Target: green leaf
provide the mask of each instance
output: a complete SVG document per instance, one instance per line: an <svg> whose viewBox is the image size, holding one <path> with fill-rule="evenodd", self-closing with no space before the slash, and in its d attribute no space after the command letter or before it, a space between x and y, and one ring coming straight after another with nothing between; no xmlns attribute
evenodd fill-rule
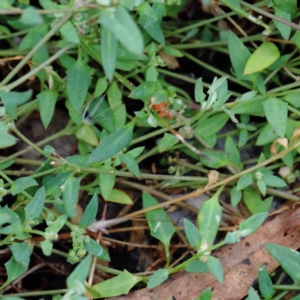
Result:
<svg viewBox="0 0 300 300"><path fill-rule="evenodd" d="M111 202L123 204L129 205L133 204L132 199L125 193L119 190L113 189L107 198L106 201Z"/></svg>
<svg viewBox="0 0 300 300"><path fill-rule="evenodd" d="M35 8L31 6L30 6L26 8L25 9L22 14L20 20L23 24L32 25L39 25L44 23L43 17L39 14Z"/></svg>
<svg viewBox="0 0 300 300"><path fill-rule="evenodd" d="M259 268L258 276L258 280L259 288L261 295L266 299L271 299L273 295L275 292L273 285L267 270L266 269L264 265L265 264L261 264Z"/></svg>
<svg viewBox="0 0 300 300"><path fill-rule="evenodd" d="M5 122L0 122L0 149L6 148L11 146L15 144L16 144L16 138L8 133L9 129L8 123L7 125Z"/></svg>
<svg viewBox="0 0 300 300"><path fill-rule="evenodd" d="M201 236L198 230L194 224L190 221L188 219L184 218L184 228L187 239L190 245L198 249L200 245L201 241Z"/></svg>
<svg viewBox="0 0 300 300"><path fill-rule="evenodd" d="M29 262L30 262L30 258L33 248L32 246L27 244L28 243L16 243L14 244L9 246L10 250L11 250L13 255L9 261L5 263L5 266L7 275L7 279L5 283L0 287L0 290L4 289L7 285L13 281L18 278L28 270Z"/></svg>
<svg viewBox="0 0 300 300"><path fill-rule="evenodd" d="M285 187L287 186L286 182L282 179L280 177L269 174L264 174L263 179L267 186L271 187L275 187L280 188Z"/></svg>
<svg viewBox="0 0 300 300"><path fill-rule="evenodd" d="M279 9L286 12L290 14L294 17L296 16L298 6L297 1L298 0L273 0L274 5L276 9Z"/></svg>
<svg viewBox="0 0 300 300"><path fill-rule="evenodd" d="M78 199L79 194L79 190L81 178L80 177L76 178L72 173L67 179L62 189L63 191L63 202L65 211L68 216L72 218L76 216L76 207Z"/></svg>
<svg viewBox="0 0 300 300"><path fill-rule="evenodd" d="M235 114L241 114L257 116L264 117L265 115L262 104L263 104L264 100L263 98L254 98L256 99L252 99L245 101L243 101L235 105L231 108L231 111Z"/></svg>
<svg viewBox="0 0 300 300"><path fill-rule="evenodd" d="M51 233L58 233L64 225L66 221L68 218L69 217L65 215L61 215L45 229L46 232Z"/></svg>
<svg viewBox="0 0 300 300"><path fill-rule="evenodd" d="M89 237L89 241L84 243L84 247L87 252L96 257L99 259L106 261L110 261L110 258L108 254L104 248L97 242L94 239L90 238Z"/></svg>
<svg viewBox="0 0 300 300"><path fill-rule="evenodd" d="M151 81L147 81L141 84L132 91L130 95L130 98L134 99L138 99L146 101L153 95L157 88L157 84Z"/></svg>
<svg viewBox="0 0 300 300"><path fill-rule="evenodd" d="M133 130L133 123L128 123L125 127L117 129L116 131L108 136L103 140L101 142L93 151L90 156L88 160L89 163L94 163L103 161L111 157L112 157L118 153L131 142Z"/></svg>
<svg viewBox="0 0 300 300"><path fill-rule="evenodd" d="M213 245L216 235L218 231L221 219L222 209L218 201L219 196L223 188L220 188L215 194L212 198L203 202L200 208L197 219L198 223L199 232L202 237L201 243L200 244L199 251L204 251Z"/></svg>
<svg viewBox="0 0 300 300"><path fill-rule="evenodd" d="M82 228L86 228L90 226L94 221L96 217L98 210L98 197L95 193L91 200L87 206L81 219L79 225Z"/></svg>
<svg viewBox="0 0 300 300"><path fill-rule="evenodd" d="M73 25L71 21L67 21L67 22L63 24L63 25L59 30L64 41L69 43L78 44L80 43L80 39L76 30Z"/></svg>
<svg viewBox="0 0 300 300"><path fill-rule="evenodd" d="M115 122L117 126L118 127L122 127L125 125L127 116L126 115L126 108L124 104L122 102L122 93L119 88L115 81L113 82L109 88L107 92L108 100L110 107L113 112Z"/></svg>
<svg viewBox="0 0 300 300"><path fill-rule="evenodd" d="M238 149L235 142L234 141L231 136L228 135L226 138L225 145L225 151L227 154L228 155L228 159L237 166L240 167L241 165L240 151Z"/></svg>
<svg viewBox="0 0 300 300"><path fill-rule="evenodd" d="M113 77L115 69L117 56L117 40L113 34L112 31L103 26L101 29L101 58L103 67L106 75L110 82L113 78Z"/></svg>
<svg viewBox="0 0 300 300"><path fill-rule="evenodd" d="M137 26L126 9L123 6L119 5L113 10L107 10L109 9L102 10L101 14L98 20L100 24L104 26L108 29L112 31L112 32L119 41L122 44L131 52L142 56L144 46L142 36Z"/></svg>
<svg viewBox="0 0 300 300"><path fill-rule="evenodd" d="M232 206L237 206L242 198L242 192L240 190L239 191L235 185L230 191L230 195L231 203Z"/></svg>
<svg viewBox="0 0 300 300"><path fill-rule="evenodd" d="M112 297L128 293L136 283L140 282L143 278L139 276L132 275L128 271L124 270L121 274L111 279L106 280L95 285L91 287L87 287L88 291L90 292L93 297L97 298L101 297L102 298Z"/></svg>
<svg viewBox="0 0 300 300"><path fill-rule="evenodd" d="M195 89L194 93L195 101L202 104L206 97L205 93L203 91L203 85L202 78L198 78L195 85Z"/></svg>
<svg viewBox="0 0 300 300"><path fill-rule="evenodd" d="M251 55L250 51L248 49L243 43L235 34L230 31L229 30L228 39L228 44L229 54L232 66L238 79L245 79L244 72L245 67L248 60Z"/></svg>
<svg viewBox="0 0 300 300"><path fill-rule="evenodd" d="M104 78L99 78L96 84L96 86L94 94L95 97L100 97L106 90L108 86L108 83L106 77L102 77Z"/></svg>
<svg viewBox="0 0 300 300"><path fill-rule="evenodd" d="M284 137L286 130L287 122L288 104L285 102L276 98L268 98L265 102L264 100L263 106L268 122L271 126L274 131L281 137Z"/></svg>
<svg viewBox="0 0 300 300"><path fill-rule="evenodd" d="M29 90L25 92L10 92L0 91L0 96L4 105L6 112L11 118L16 119L17 117L16 108L20 105L24 104L25 103L31 98L32 94L32 90Z"/></svg>
<svg viewBox="0 0 300 300"><path fill-rule="evenodd" d="M28 220L32 220L39 217L43 209L46 197L46 191L44 186L42 186L42 187L38 189L33 198L26 206L24 210L25 210L26 219Z"/></svg>
<svg viewBox="0 0 300 300"><path fill-rule="evenodd" d="M209 256L207 260L207 265L209 269L216 279L221 283L223 283L224 279L224 274L222 266L219 260L216 258L212 256Z"/></svg>
<svg viewBox="0 0 300 300"><path fill-rule="evenodd" d="M150 289L151 289L159 285L168 279L169 274L169 270L167 269L158 269L150 278L149 283L148 281L147 288Z"/></svg>
<svg viewBox="0 0 300 300"><path fill-rule="evenodd" d="M280 57L280 53L277 47L274 43L266 42L265 42L257 48L249 58L245 67L244 73L245 75L250 74L261 71L267 68L272 64Z"/></svg>
<svg viewBox="0 0 300 300"><path fill-rule="evenodd" d="M242 190L249 186L253 183L253 179L251 174L246 174L239 178L239 179L237 183L237 190Z"/></svg>
<svg viewBox="0 0 300 300"><path fill-rule="evenodd" d="M115 182L116 176L117 175L113 174L100 173L98 179L102 197L106 200L107 200L110 194L113 189ZM104 170L116 171L115 170L114 168L110 166L105 165L101 167Z"/></svg>
<svg viewBox="0 0 300 300"><path fill-rule="evenodd" d="M266 244L265 246L269 253L279 262L281 266L284 270L294 281L295 282L299 282L300 280L300 253L292 249L287 248L280 245L272 244Z"/></svg>
<svg viewBox="0 0 300 300"><path fill-rule="evenodd" d="M92 262L92 256L90 255L88 255L81 261L67 278L67 285L68 289L74 288L77 287L78 284L77 283L78 281L82 283L84 283L84 282L87 277L89 273Z"/></svg>
<svg viewBox="0 0 300 300"><path fill-rule="evenodd" d="M176 138L173 134L165 133L164 134L163 138L159 140L158 145L158 149L159 153L163 152L167 150L178 143L179 142L178 138Z"/></svg>
<svg viewBox="0 0 300 300"><path fill-rule="evenodd" d="M140 172L138 164L135 159L131 155L126 153L127 154L124 154L120 155L120 160L128 167L129 171L133 173L136 177L138 177L140 176Z"/></svg>
<svg viewBox="0 0 300 300"><path fill-rule="evenodd" d="M198 300L211 300L212 298L212 292L210 288L206 288L201 294Z"/></svg>
<svg viewBox="0 0 300 300"><path fill-rule="evenodd" d="M39 185L38 184L33 178L29 177L22 177L17 179L12 183L11 188L11 193L12 195L16 195L30 187L35 186Z"/></svg>
<svg viewBox="0 0 300 300"><path fill-rule="evenodd" d="M82 107L87 95L88 89L90 85L91 79L91 77L86 67L83 63L81 59L80 57L72 68L67 71L67 79L66 81L68 98L69 98L71 104L76 111L79 111Z"/></svg>
<svg viewBox="0 0 300 300"><path fill-rule="evenodd" d="M209 269L207 263L199 260L194 260L190 262L185 266L185 271L191 273L204 273L209 272Z"/></svg>
<svg viewBox="0 0 300 300"><path fill-rule="evenodd" d="M88 144L92 145L93 146L97 146L99 143L98 139L96 135L90 125L89 125L85 123L81 124L79 128L75 133L76 138L83 141Z"/></svg>
<svg viewBox="0 0 300 300"><path fill-rule="evenodd" d="M52 118L54 112L55 106L58 96L58 95L57 91L55 91L48 90L40 93L37 96L40 112L41 120L46 130Z"/></svg>
<svg viewBox="0 0 300 300"><path fill-rule="evenodd" d="M278 138L278 136L274 131L269 123L268 123L264 126L263 126L257 139L256 144L257 146L261 146L266 145L272 142Z"/></svg>
<svg viewBox="0 0 300 300"><path fill-rule="evenodd" d="M244 237L251 234L255 231L262 225L265 220L267 216L268 212L262 212L253 215L244 221L239 224L239 231L241 232L241 236Z"/></svg>
<svg viewBox="0 0 300 300"><path fill-rule="evenodd" d="M256 291L255 291L253 287L250 287L248 291L248 297L244 299L247 300L261 300L261 299L258 295Z"/></svg>
<svg viewBox="0 0 300 300"><path fill-rule="evenodd" d="M229 119L229 116L225 113L221 112L223 113L218 113L206 119L200 119L197 123L195 130L195 132L205 139L212 135L216 133L225 126L225 125Z"/></svg>
<svg viewBox="0 0 300 300"><path fill-rule="evenodd" d="M216 169L221 167L226 166L229 164L229 161L226 153L219 151L209 149L206 149L202 150L203 155L200 156L200 160L205 166Z"/></svg>
<svg viewBox="0 0 300 300"><path fill-rule="evenodd" d="M276 27L282 36L285 40L289 40L290 35L291 31L291 27L278 21L274 20L273 21ZM290 22L291 20L291 14L284 11L280 9L275 7L274 9L275 11L275 15L285 20Z"/></svg>
<svg viewBox="0 0 300 300"><path fill-rule="evenodd" d="M262 200L260 195L255 188L249 186L244 189L243 190L243 201L245 204L247 208L251 213L252 214L258 213L259 211L257 210L260 205L261 205L262 201Z"/></svg>
<svg viewBox="0 0 300 300"><path fill-rule="evenodd" d="M175 231L173 224L166 212L161 208L146 212L146 217L148 224L150 228L150 234L154 237L161 241L165 248L167 260L167 265L170 260L170 256L169 249L170 241ZM158 204L158 202L150 195L144 192L143 191L142 197L143 205L143 209L148 208Z"/></svg>
<svg viewBox="0 0 300 300"><path fill-rule="evenodd" d="M49 240L48 239L43 241L42 240L41 245L42 251L45 256L50 256L52 252L53 247L53 243Z"/></svg>

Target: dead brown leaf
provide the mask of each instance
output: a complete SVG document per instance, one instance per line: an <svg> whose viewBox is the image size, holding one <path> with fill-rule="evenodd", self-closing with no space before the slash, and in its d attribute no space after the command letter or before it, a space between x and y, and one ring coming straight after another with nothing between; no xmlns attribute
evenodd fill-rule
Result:
<svg viewBox="0 0 300 300"><path fill-rule="evenodd" d="M294 231L288 235L284 235L284 224L294 210L290 208L286 210L282 213L268 218L264 224L253 234L245 238L239 243L232 245L228 245L213 253L215 257L219 258L224 270L225 279L223 284L218 283L210 273L198 274L189 273L182 271L172 276L165 282L159 286L150 290L145 288L137 291L132 292L125 296L112 298L109 300L164 300L172 296L177 300L187 300L198 297L204 289L211 288L213 292L213 300L237 300L242 299L247 294L249 287L256 283L259 266L263 262L269 273L273 272L279 265L277 261L270 255L264 247L266 243L274 243L294 249L300 248L300 230Z"/></svg>

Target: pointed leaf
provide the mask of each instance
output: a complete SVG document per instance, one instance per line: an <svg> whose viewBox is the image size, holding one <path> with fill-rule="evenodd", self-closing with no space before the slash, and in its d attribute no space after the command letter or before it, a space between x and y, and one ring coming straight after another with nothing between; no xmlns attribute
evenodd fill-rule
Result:
<svg viewBox="0 0 300 300"><path fill-rule="evenodd" d="M103 247L97 242L93 239L91 238L90 237L88 242L84 242L84 247L86 251L99 259L106 261L110 261L110 259L109 255Z"/></svg>
<svg viewBox="0 0 300 300"><path fill-rule="evenodd" d="M95 220L98 210L98 198L97 194L94 194L94 195L87 206L81 219L79 225L82 228L86 228L90 226Z"/></svg>
<svg viewBox="0 0 300 300"><path fill-rule="evenodd" d="M222 266L219 260L216 258L212 256L209 256L207 260L207 265L209 269L217 280L221 283L223 283L224 279L224 274Z"/></svg>
<svg viewBox="0 0 300 300"><path fill-rule="evenodd" d="M168 279L169 273L170 272L166 269L158 269L151 277L147 285L147 288L150 289L151 289L159 285Z"/></svg>
<svg viewBox="0 0 300 300"><path fill-rule="evenodd" d="M22 177L17 179L12 183L11 188L11 194L14 195L15 195L25 190L30 187L35 186L39 185L38 184L33 178L29 177Z"/></svg>
<svg viewBox="0 0 300 300"><path fill-rule="evenodd" d="M116 175L114 174L112 174L100 173L98 178L99 182L100 189L102 197L106 200L107 200L115 184ZM114 168L110 166L105 165L101 167L104 170L116 171L115 170Z"/></svg>
<svg viewBox="0 0 300 300"><path fill-rule="evenodd" d="M276 45L272 43L268 42L265 42L255 50L248 60L246 65L245 68L244 73L245 75L250 74L261 71L267 68L272 64L280 57L280 53Z"/></svg>
<svg viewBox="0 0 300 300"><path fill-rule="evenodd" d="M129 171L130 171L137 177L141 176L140 175L140 172L138 164L135 159L131 155L126 153L127 154L124 154L120 155L120 160L128 167Z"/></svg>
<svg viewBox="0 0 300 300"><path fill-rule="evenodd" d="M106 75L110 82L113 78L114 73L116 64L117 54L117 40L111 30L110 30L103 26L101 29L101 58L103 67Z"/></svg>
<svg viewBox="0 0 300 300"><path fill-rule="evenodd" d="M259 288L260 292L265 299L271 299L273 295L275 292L271 279L264 265L265 264L261 264L259 268L258 276L258 280Z"/></svg>
<svg viewBox="0 0 300 300"><path fill-rule="evenodd" d="M131 142L133 129L133 123L131 123L122 128L117 129L115 132L108 136L103 140L101 142L94 150L91 154L88 160L89 163L94 163L103 161L115 155L119 152Z"/></svg>
<svg viewBox="0 0 300 300"><path fill-rule="evenodd" d="M57 91L55 91L48 90L40 93L37 96L40 112L41 120L46 130L52 118L54 112L55 106L58 96L58 95Z"/></svg>
<svg viewBox="0 0 300 300"><path fill-rule="evenodd" d="M185 218L184 219L184 225L185 233L187 237L189 243L192 247L199 248L201 241L201 236L198 230L194 224L190 221Z"/></svg>
<svg viewBox="0 0 300 300"><path fill-rule="evenodd" d="M111 202L117 203L124 204L128 205L133 204L132 199L125 193L119 190L113 189L107 198L106 201Z"/></svg>
<svg viewBox="0 0 300 300"><path fill-rule="evenodd" d="M32 220L39 217L43 209L46 197L46 191L44 186L42 186L42 187L38 189L33 198L25 208L24 210L25 210L26 219L28 220Z"/></svg>
<svg viewBox="0 0 300 300"><path fill-rule="evenodd" d="M144 48L142 36L137 26L126 9L122 5L118 5L114 10L109 10L107 9L102 11L99 20L100 24L106 27L112 31L115 36L119 41L121 43L131 52L140 55L143 53L143 48Z"/></svg>
<svg viewBox="0 0 300 300"><path fill-rule="evenodd" d="M91 80L91 77L85 66L80 58L79 58L76 63L72 68L67 71L67 78L66 82L67 86L67 93L71 104L76 111L79 111L82 107L86 97Z"/></svg>
<svg viewBox="0 0 300 300"><path fill-rule="evenodd" d="M284 137L286 130L287 122L288 104L285 102L276 98L268 98L267 100L263 102L263 106L266 116L267 119L272 128L280 137Z"/></svg>

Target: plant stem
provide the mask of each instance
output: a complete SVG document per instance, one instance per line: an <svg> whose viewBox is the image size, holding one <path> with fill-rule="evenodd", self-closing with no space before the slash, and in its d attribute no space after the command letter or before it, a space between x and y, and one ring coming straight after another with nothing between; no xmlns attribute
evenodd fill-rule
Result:
<svg viewBox="0 0 300 300"><path fill-rule="evenodd" d="M5 78L0 84L0 87L3 87L21 70L35 53L53 36L56 32L72 15L72 13L68 12L53 26L47 34L43 37L19 63Z"/></svg>

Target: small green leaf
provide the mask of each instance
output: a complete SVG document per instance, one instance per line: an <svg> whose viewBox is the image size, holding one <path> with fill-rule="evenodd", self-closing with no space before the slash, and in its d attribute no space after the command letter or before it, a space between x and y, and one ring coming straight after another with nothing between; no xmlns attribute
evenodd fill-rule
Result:
<svg viewBox="0 0 300 300"><path fill-rule="evenodd" d="M101 58L103 67L106 75L110 82L113 78L114 73L116 64L117 54L117 40L112 31L103 26L101 29Z"/></svg>
<svg viewBox="0 0 300 300"><path fill-rule="evenodd" d="M158 269L151 277L147 285L147 288L150 289L151 289L159 285L168 279L169 274L169 270L167 269Z"/></svg>
<svg viewBox="0 0 300 300"><path fill-rule="evenodd" d="M41 245L42 251L45 256L50 256L52 252L53 247L53 243L49 240L48 239L43 241L42 240Z"/></svg>
<svg viewBox="0 0 300 300"><path fill-rule="evenodd" d="M106 280L95 285L91 287L87 287L88 290L94 298L104 298L117 296L128 293L136 283L140 282L143 278L139 276L132 275L128 271L124 270L121 274L113 278Z"/></svg>
<svg viewBox="0 0 300 300"><path fill-rule="evenodd" d="M254 289L253 287L250 287L248 291L248 297L244 299L247 300L261 300L261 299L257 293Z"/></svg>
<svg viewBox="0 0 300 300"><path fill-rule="evenodd" d="M257 146L261 146L266 145L272 142L278 138L278 136L274 131L269 123L266 124L266 125L262 127L259 135L257 139L256 144Z"/></svg>
<svg viewBox="0 0 300 300"><path fill-rule="evenodd" d="M24 24L31 25L40 25L44 23L43 17L39 14L35 8L31 6L27 6L29 7L25 8L21 16L20 21L21 22Z"/></svg>
<svg viewBox="0 0 300 300"><path fill-rule="evenodd" d="M219 260L216 258L212 256L209 256L207 260L207 265L209 269L217 280L221 283L223 283L224 279L224 274L222 266Z"/></svg>
<svg viewBox="0 0 300 300"><path fill-rule="evenodd" d="M107 198L106 201L111 202L123 204L129 205L133 204L132 199L125 193L119 190L113 189Z"/></svg>
<svg viewBox="0 0 300 300"><path fill-rule="evenodd" d="M221 167L226 166L230 163L229 162L227 154L221 151L218 151L209 149L206 149L202 150L203 155L200 156L200 161L206 166L212 168L217 169Z"/></svg>
<svg viewBox="0 0 300 300"><path fill-rule="evenodd" d="M11 188L11 194L14 195L18 194L23 191L30 187L35 186L39 185L38 184L33 178L29 177L22 177L17 179L12 183Z"/></svg>
<svg viewBox="0 0 300 300"><path fill-rule="evenodd" d="M86 98L89 86L91 81L91 77L86 67L83 63L80 57L72 68L67 71L67 79L66 81L68 98L69 98L71 104L76 111L79 111L82 107Z"/></svg>
<svg viewBox="0 0 300 300"><path fill-rule="evenodd" d="M67 22L63 24L63 25L59 30L64 41L69 42L67 43L79 44L80 42L80 40L78 34L76 30L72 24L71 21L67 21Z"/></svg>
<svg viewBox="0 0 300 300"><path fill-rule="evenodd" d="M271 187L275 187L280 188L285 187L287 186L286 182L282 179L280 177L269 174L264 174L263 179L267 186Z"/></svg>
<svg viewBox="0 0 300 300"><path fill-rule="evenodd" d="M65 215L61 215L53 222L47 227L45 231L49 233L58 233L64 225L66 221L68 218L69 217Z"/></svg>
<svg viewBox="0 0 300 300"><path fill-rule="evenodd" d="M131 155L126 153L127 154L124 154L120 155L120 160L128 167L129 171L133 173L136 177L138 177L140 176L140 172L138 164L135 159Z"/></svg>
<svg viewBox="0 0 300 300"><path fill-rule="evenodd" d="M282 36L285 40L289 40L290 35L291 31L291 27L278 21L274 20L273 21L276 27ZM276 16L290 22L291 20L291 14L287 12L275 7L274 9L275 13Z"/></svg>
<svg viewBox="0 0 300 300"><path fill-rule="evenodd" d="M170 256L169 249L170 241L175 231L173 224L166 212L161 208L146 212L146 217L148 224L150 228L150 234L154 237L161 241L165 248L167 260L167 265L170 260ZM158 204L158 202L150 195L144 192L143 192L142 196L143 204L143 208L148 208Z"/></svg>
<svg viewBox="0 0 300 300"><path fill-rule="evenodd" d="M165 133L164 134L163 138L159 140L158 145L158 149L159 153L163 152L167 150L179 142L178 138L173 135L174 134Z"/></svg>
<svg viewBox="0 0 300 300"><path fill-rule="evenodd" d="M117 175L113 174L100 173L98 178L99 182L100 189L102 197L106 200L107 200L110 194L113 189L115 182L116 176ZM115 170L114 168L110 166L105 165L101 167L104 170L116 171Z"/></svg>
<svg viewBox="0 0 300 300"><path fill-rule="evenodd" d="M104 26L111 30L120 43L124 45L130 52L140 55L143 53L143 48L144 48L142 36L137 26L126 9L122 5L118 5L113 11L108 9L102 10L99 19L99 23Z"/></svg>
<svg viewBox="0 0 300 300"><path fill-rule="evenodd" d="M244 73L245 75L250 74L261 71L267 68L272 64L280 57L280 53L277 47L274 43L266 42L265 42L257 48L249 58L245 67Z"/></svg>
<svg viewBox="0 0 300 300"><path fill-rule="evenodd" d="M207 263L199 260L194 260L190 262L185 266L185 271L189 272L190 273L204 273L209 272L209 269Z"/></svg>
<svg viewBox="0 0 300 300"><path fill-rule="evenodd" d="M244 221L239 224L239 231L243 232L241 234L242 237L252 234L255 231L262 225L265 220L267 216L268 212L262 212L253 215Z"/></svg>
<svg viewBox="0 0 300 300"><path fill-rule="evenodd" d="M288 104L285 102L276 98L268 98L265 102L264 100L263 106L268 122L271 126L274 131L281 137L284 137L286 130L287 122Z"/></svg>
<svg viewBox="0 0 300 300"><path fill-rule="evenodd" d="M267 270L266 269L264 265L265 264L261 264L259 268L258 276L258 280L259 288L261 295L266 299L271 299L273 295L275 292L273 285Z"/></svg>
<svg viewBox="0 0 300 300"><path fill-rule="evenodd" d="M67 278L67 285L68 289L75 288L77 285L77 281L84 283L84 282L87 277L89 273L92 262L92 256L90 255L88 255L81 261Z"/></svg>
<svg viewBox="0 0 300 300"><path fill-rule="evenodd" d="M215 194L212 198L203 202L199 211L197 219L198 219L198 224L199 232L202 237L201 243L200 244L199 251L204 251L213 245L214 241L220 225L222 211L222 207L220 206L218 198L223 188L220 188Z"/></svg>
<svg viewBox="0 0 300 300"><path fill-rule="evenodd" d="M239 179L237 183L237 190L242 190L249 186L253 183L253 179L251 174L246 174L239 178Z"/></svg>
<svg viewBox="0 0 300 300"><path fill-rule="evenodd" d="M67 179L62 189L63 191L63 201L64 207L66 214L70 217L75 217L76 215L76 207L78 199L79 194L79 190L81 178L74 177L72 173Z"/></svg>
<svg viewBox="0 0 300 300"><path fill-rule="evenodd" d="M240 152L231 136L228 135L226 138L225 145L225 152L227 153L228 157L229 160L237 166L240 167L241 165L241 163Z"/></svg>
<svg viewBox="0 0 300 300"><path fill-rule="evenodd" d="M198 249L200 245L201 241L201 236L198 230L194 224L190 221L188 219L184 218L184 228L187 239L190 245Z"/></svg>
<svg viewBox="0 0 300 300"><path fill-rule="evenodd" d="M232 66L238 79L245 79L244 73L244 69L248 60L251 55L250 51L248 49L238 37L231 31L229 31L228 38L228 44L229 54Z"/></svg>
<svg viewBox="0 0 300 300"><path fill-rule="evenodd" d="M97 242L94 239L90 238L89 237L89 241L84 243L84 247L87 252L96 257L99 259L106 261L110 261L110 258L108 254L104 248Z"/></svg>
<svg viewBox="0 0 300 300"><path fill-rule="evenodd" d="M0 149L6 148L11 146L15 144L16 144L16 138L8 133L9 128L8 125L4 122L0 122Z"/></svg>
<svg viewBox="0 0 300 300"><path fill-rule="evenodd" d="M296 16L298 6L297 4L297 0L273 0L274 5L276 9L279 9L288 13L292 15L293 17Z"/></svg>
<svg viewBox="0 0 300 300"><path fill-rule="evenodd" d="M24 210L25 210L26 219L28 220L32 220L39 217L43 209L46 197L46 191L44 186L42 186L42 187L38 189L33 198L25 208Z"/></svg>
<svg viewBox="0 0 300 300"><path fill-rule="evenodd" d="M261 205L262 201L262 200L260 195L255 188L249 186L243 189L243 201L245 204L247 208L251 213L252 214L258 213L260 211L257 211L258 207Z"/></svg>
<svg viewBox="0 0 300 300"><path fill-rule="evenodd" d="M203 91L203 85L202 78L198 78L195 85L195 89L194 93L195 101L202 104L206 97L205 93Z"/></svg>
<svg viewBox="0 0 300 300"><path fill-rule="evenodd" d="M212 298L212 293L211 288L206 288L201 294L198 300L211 300Z"/></svg>
<svg viewBox="0 0 300 300"><path fill-rule="evenodd" d="M281 266L284 270L294 281L295 282L299 282L300 280L300 253L292 249L287 248L280 245L272 244L266 244L265 246L269 253L279 262Z"/></svg>
<svg viewBox="0 0 300 300"><path fill-rule="evenodd" d="M151 81L147 81L141 84L132 91L130 95L130 98L134 99L138 99L146 101L153 95L157 88L157 84Z"/></svg>
<svg viewBox="0 0 300 300"><path fill-rule="evenodd" d="M79 129L75 132L76 138L85 142L93 146L97 146L99 143L98 139L96 135L92 129L88 124L84 123L80 125Z"/></svg>
<svg viewBox="0 0 300 300"><path fill-rule="evenodd" d="M231 203L232 206L237 206L242 198L242 192L240 190L239 191L235 185L230 191L230 195Z"/></svg>
<svg viewBox="0 0 300 300"><path fill-rule="evenodd" d="M58 95L57 91L55 91L48 90L40 93L37 96L40 112L41 120L46 130L52 118L54 112L55 106L58 96Z"/></svg>
<svg viewBox="0 0 300 300"><path fill-rule="evenodd" d="M133 123L129 123L129 124L122 128L117 129L116 131L108 136L103 140L101 142L93 151L90 156L88 160L89 163L94 163L103 161L115 155L119 152L131 142L133 130Z"/></svg>
<svg viewBox="0 0 300 300"><path fill-rule="evenodd" d="M86 228L90 226L95 220L98 210L98 198L97 194L94 194L94 195L87 206L81 219L79 225L82 228Z"/></svg>

